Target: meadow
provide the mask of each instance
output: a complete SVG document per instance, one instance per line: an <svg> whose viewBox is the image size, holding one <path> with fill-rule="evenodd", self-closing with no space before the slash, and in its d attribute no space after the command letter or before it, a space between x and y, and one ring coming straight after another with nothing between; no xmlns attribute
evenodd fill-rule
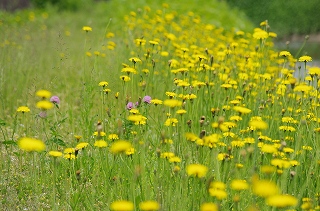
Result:
<svg viewBox="0 0 320 211"><path fill-rule="evenodd" d="M117 0L96 5L95 16L83 16L92 8L73 14L48 10L28 10L13 14L1 13L0 74L0 190L0 210L111 210L115 211L190 210L212 211L219 210L320 210L320 153L319 82L320 68L312 66L312 58L306 54L296 58L286 49L275 50L274 44L277 34L271 31L268 22L262 20L259 26L253 26L244 19L240 20L241 14L229 15L227 7L221 2L221 13L217 17L204 15L205 6L191 11L167 3L144 5L129 4L116 10Z"/></svg>

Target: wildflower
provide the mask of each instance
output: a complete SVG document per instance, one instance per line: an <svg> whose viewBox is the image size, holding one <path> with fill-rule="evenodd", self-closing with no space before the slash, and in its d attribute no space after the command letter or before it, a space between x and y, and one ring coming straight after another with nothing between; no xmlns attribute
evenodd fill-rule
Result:
<svg viewBox="0 0 320 211"><path fill-rule="evenodd" d="M273 182L268 180L260 180L256 181L253 181L253 183L252 190L254 194L265 198L275 195L279 193L279 189L277 185Z"/></svg>
<svg viewBox="0 0 320 211"><path fill-rule="evenodd" d="M121 72L124 72L128 74L129 76L130 73L134 74L138 74L137 73L136 69L130 67L126 67L122 69ZM123 77L123 76L120 77L123 81L124 80L128 80L128 78L129 78L130 81L130 78L129 77L125 78L126 79L122 79L121 77Z"/></svg>
<svg viewBox="0 0 320 211"><path fill-rule="evenodd" d="M83 26L82 30L87 32L92 31L92 28L88 26Z"/></svg>
<svg viewBox="0 0 320 211"><path fill-rule="evenodd" d="M106 38L111 38L115 36L115 34L111 32L109 32L106 34Z"/></svg>
<svg viewBox="0 0 320 211"><path fill-rule="evenodd" d="M134 108L134 103L132 102L128 102L128 104L126 106L127 109L130 110Z"/></svg>
<svg viewBox="0 0 320 211"><path fill-rule="evenodd" d="M252 120L249 122L249 126L256 130L264 130L268 128L268 124L265 122L261 120Z"/></svg>
<svg viewBox="0 0 320 211"><path fill-rule="evenodd" d="M53 108L53 103L49 102L51 101L42 100L42 101L37 102L36 107L43 110L48 110L52 108Z"/></svg>
<svg viewBox="0 0 320 211"><path fill-rule="evenodd" d="M293 206L295 206L298 202L297 198L293 197L295 196L287 195L273 195L275 196L271 196L266 199L266 204L270 206L281 208Z"/></svg>
<svg viewBox="0 0 320 211"><path fill-rule="evenodd" d="M239 106L234 106L233 109L234 110L240 113L241 114L247 114L251 112L251 110L247 108Z"/></svg>
<svg viewBox="0 0 320 211"><path fill-rule="evenodd" d="M149 96L144 96L142 101L145 103L150 104L151 102L151 97Z"/></svg>
<svg viewBox="0 0 320 211"><path fill-rule="evenodd" d="M132 79L128 76L122 75L124 76L120 76L120 79L125 82L127 82L131 80Z"/></svg>
<svg viewBox="0 0 320 211"><path fill-rule="evenodd" d="M168 118L165 123L165 126L176 126L176 125L178 122L179 121L175 118Z"/></svg>
<svg viewBox="0 0 320 211"><path fill-rule="evenodd" d="M291 56L291 53L287 51L281 51L279 54L279 56L287 57Z"/></svg>
<svg viewBox="0 0 320 211"><path fill-rule="evenodd" d="M128 149L125 151L125 154L129 156L130 155L134 154L135 153L135 149L132 147Z"/></svg>
<svg viewBox="0 0 320 211"><path fill-rule="evenodd" d="M140 59L136 57L133 57L128 60L134 63L134 64L138 62L142 63L140 62L142 62L141 59Z"/></svg>
<svg viewBox="0 0 320 211"><path fill-rule="evenodd" d="M17 112L25 113L30 112L30 109L26 106L20 106L19 108L18 106Z"/></svg>
<svg viewBox="0 0 320 211"><path fill-rule="evenodd" d="M111 145L110 150L113 154L116 154L124 152L129 149L133 147L132 146L130 142L122 140L120 140L115 142Z"/></svg>
<svg viewBox="0 0 320 211"><path fill-rule="evenodd" d="M159 105L163 103L163 101L158 99L152 99L150 102L155 105Z"/></svg>
<svg viewBox="0 0 320 211"><path fill-rule="evenodd" d="M200 211L218 211L218 206L216 204L209 202L210 203L205 203L201 204L200 209Z"/></svg>
<svg viewBox="0 0 320 211"><path fill-rule="evenodd" d="M102 131L98 132L99 131L95 131L93 134L93 136L106 136L106 133Z"/></svg>
<svg viewBox="0 0 320 211"><path fill-rule="evenodd" d="M207 173L208 169L206 166L199 164L191 164L187 166L187 172L188 176L194 176L200 178L205 177Z"/></svg>
<svg viewBox="0 0 320 211"><path fill-rule="evenodd" d="M275 172L276 171L276 167L267 165L262 166L260 167L260 171L263 173L270 174Z"/></svg>
<svg viewBox="0 0 320 211"><path fill-rule="evenodd" d="M44 151L46 146L45 145L43 141L37 139L25 137L19 140L18 143L19 148L25 151L30 152L35 151L39 152Z"/></svg>
<svg viewBox="0 0 320 211"><path fill-rule="evenodd" d="M172 108L175 107L181 106L182 104L182 102L178 100L174 99L168 99L164 101L164 105Z"/></svg>
<svg viewBox="0 0 320 211"><path fill-rule="evenodd" d="M273 145L268 144L264 144L261 149L261 152L268 153L272 154L277 152L278 151L276 147Z"/></svg>
<svg viewBox="0 0 320 211"><path fill-rule="evenodd" d="M120 200L121 201L116 201L112 203L111 202L110 209L113 211L130 211L134 210L134 204L132 202L128 201Z"/></svg>
<svg viewBox="0 0 320 211"><path fill-rule="evenodd" d="M225 190L226 187L224 183L223 182L215 181L213 182L211 182L209 190L209 194L214 197L215 197L219 200L225 199L227 196L227 192Z"/></svg>
<svg viewBox="0 0 320 211"><path fill-rule="evenodd" d="M299 57L298 61L301 62L308 62L312 61L312 57L308 56L303 56Z"/></svg>
<svg viewBox="0 0 320 211"><path fill-rule="evenodd" d="M142 125L146 124L146 122L147 118L141 115L130 115L126 118L130 121L135 122L135 124L142 124Z"/></svg>
<svg viewBox="0 0 320 211"><path fill-rule="evenodd" d="M100 81L98 85L102 87L104 87L108 86L108 82L104 81L101 81L101 83Z"/></svg>
<svg viewBox="0 0 320 211"><path fill-rule="evenodd" d="M73 148L66 148L64 151L65 154L70 154L75 153L75 149Z"/></svg>
<svg viewBox="0 0 320 211"><path fill-rule="evenodd" d="M247 182L245 181L247 180L232 180L230 187L231 185L231 189L236 190L244 190L249 188L249 186Z"/></svg>
<svg viewBox="0 0 320 211"><path fill-rule="evenodd" d="M76 158L75 154L65 154L64 157L65 159L72 160Z"/></svg>
<svg viewBox="0 0 320 211"><path fill-rule="evenodd" d="M51 102L56 105L60 104L60 100L58 96L53 96L50 98L50 102Z"/></svg>
<svg viewBox="0 0 320 211"><path fill-rule="evenodd" d="M51 92L50 92L46 90L40 90L36 92L36 95L44 99L46 99L50 97L51 96Z"/></svg>
<svg viewBox="0 0 320 211"><path fill-rule="evenodd" d="M145 211L155 211L160 209L160 206L158 202L154 201L150 201L152 200L148 201L144 201L139 203L139 206L140 210Z"/></svg>
<svg viewBox="0 0 320 211"><path fill-rule="evenodd" d="M107 142L103 140L97 140L96 142L95 140L94 146L99 148L103 148L107 147Z"/></svg>
<svg viewBox="0 0 320 211"><path fill-rule="evenodd" d="M119 139L118 135L116 134L109 134L108 137L109 140L115 140Z"/></svg>
<svg viewBox="0 0 320 211"><path fill-rule="evenodd" d="M169 162L172 163L180 163L181 162L181 158L177 157L178 156L174 156L170 158L169 157Z"/></svg>
<svg viewBox="0 0 320 211"><path fill-rule="evenodd" d="M49 151L49 155L53 157L61 157L62 156L62 152L58 151Z"/></svg>
<svg viewBox="0 0 320 211"><path fill-rule="evenodd" d="M256 29L255 30L252 36L253 36L253 38L261 40L268 38L268 33L265 31L261 29L258 28Z"/></svg>
<svg viewBox="0 0 320 211"><path fill-rule="evenodd" d="M179 109L181 110L177 110L176 113L181 115L187 113L187 111L183 109Z"/></svg>
<svg viewBox="0 0 320 211"><path fill-rule="evenodd" d="M159 43L156 41L150 40L149 43L154 46L154 45L158 45Z"/></svg>
<svg viewBox="0 0 320 211"><path fill-rule="evenodd" d="M78 150L86 148L88 145L88 143L86 142L80 142L82 143L78 143L76 146L76 150L77 148Z"/></svg>

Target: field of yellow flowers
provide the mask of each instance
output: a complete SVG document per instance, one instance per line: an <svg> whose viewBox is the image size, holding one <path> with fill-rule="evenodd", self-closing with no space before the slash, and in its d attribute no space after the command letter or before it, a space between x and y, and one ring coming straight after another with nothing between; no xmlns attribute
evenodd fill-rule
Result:
<svg viewBox="0 0 320 211"><path fill-rule="evenodd" d="M1 40L1 61L4 66L0 69L1 101L0 132L0 188L1 210L104 210L123 211L140 210L144 211L195 210L205 211L226 210L320 210L320 142L319 91L320 67L312 67L312 57L305 55L295 58L286 49L274 50L273 41L278 35L271 31L267 21L261 22L260 26L249 32L234 28L227 29L202 21L201 15L193 12L179 13L170 9L170 5L164 3L161 8L144 7L128 13L114 30L107 24L99 29L85 23L77 30L81 35L76 48L67 44L73 40L70 29L58 32L55 40L47 40L46 21L50 14L44 12L40 14L27 13L29 22L22 26L19 17L7 22L1 22L0 27L23 27L19 34ZM36 37L29 36L30 24L34 24L41 30ZM12 102L16 107L11 108L7 102ZM36 17L42 21L31 23Z"/></svg>

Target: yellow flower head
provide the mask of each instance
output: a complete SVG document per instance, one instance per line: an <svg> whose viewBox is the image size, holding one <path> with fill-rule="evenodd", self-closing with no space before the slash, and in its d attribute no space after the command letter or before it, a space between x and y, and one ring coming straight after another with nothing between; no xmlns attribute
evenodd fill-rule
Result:
<svg viewBox="0 0 320 211"><path fill-rule="evenodd" d="M205 177L207 173L208 169L206 166L199 164L191 164L187 166L187 172L188 176L194 176L200 178Z"/></svg>
<svg viewBox="0 0 320 211"><path fill-rule="evenodd" d="M160 209L160 206L158 202L150 200L151 201L144 201L139 204L139 206L140 210L145 211L155 211Z"/></svg>
<svg viewBox="0 0 320 211"><path fill-rule="evenodd" d="M17 112L26 113L26 112L30 112L30 109L26 106L20 106L19 108L18 106Z"/></svg>
<svg viewBox="0 0 320 211"><path fill-rule="evenodd" d="M62 156L62 152L58 151L49 151L49 155L53 157L61 157Z"/></svg>
<svg viewBox="0 0 320 211"><path fill-rule="evenodd" d="M252 190L254 194L265 198L275 195L279 193L279 189L277 185L273 182L268 180L256 180L258 181L253 181L253 183Z"/></svg>
<svg viewBox="0 0 320 211"><path fill-rule="evenodd" d="M125 152L131 148L132 148L132 146L130 142L124 140L120 140L115 142L111 145L110 150L113 154L117 154L120 153Z"/></svg>
<svg viewBox="0 0 320 211"><path fill-rule="evenodd" d="M99 86L105 87L108 86L108 82L104 81L100 81L102 82L99 82Z"/></svg>
<svg viewBox="0 0 320 211"><path fill-rule="evenodd" d="M130 211L134 210L134 204L132 202L123 200L119 200L121 201L116 201L111 204L110 207L112 211Z"/></svg>
<svg viewBox="0 0 320 211"><path fill-rule="evenodd" d="M230 187L231 185L231 189L236 190L244 190L249 188L249 186L247 182L245 181L247 180L240 180L234 179L236 180L232 180Z"/></svg>
<svg viewBox="0 0 320 211"><path fill-rule="evenodd" d="M121 78L120 79L125 82L127 82L131 80L131 78L129 76L123 75L119 77Z"/></svg>
<svg viewBox="0 0 320 211"><path fill-rule="evenodd" d="M275 196L271 196L266 199L266 204L273 207L283 208L288 207L295 206L298 202L297 198L291 195L273 195Z"/></svg>
<svg viewBox="0 0 320 211"><path fill-rule="evenodd" d="M312 57L308 56L303 56L299 57L298 61L301 62L308 62L312 61Z"/></svg>
<svg viewBox="0 0 320 211"><path fill-rule="evenodd" d="M182 101L181 101L174 99L168 99L164 101L164 105L172 108L175 107L181 106L182 105Z"/></svg>
<svg viewBox="0 0 320 211"><path fill-rule="evenodd" d="M37 139L25 137L19 140L18 143L19 148L25 151L30 152L35 151L39 152L44 151L46 146L45 145L43 141Z"/></svg>
<svg viewBox="0 0 320 211"><path fill-rule="evenodd" d="M53 108L54 106L54 104L52 102L44 100L37 102L36 107L43 110L48 110Z"/></svg>
<svg viewBox="0 0 320 211"><path fill-rule="evenodd" d="M88 26L83 26L82 30L87 32L92 31L92 28Z"/></svg>
<svg viewBox="0 0 320 211"><path fill-rule="evenodd" d="M52 93L46 90L40 90L36 92L36 95L42 98L47 98L45 99L50 98L51 94Z"/></svg>
<svg viewBox="0 0 320 211"><path fill-rule="evenodd" d="M94 146L99 148L103 148L107 147L107 142L103 140L97 140L96 142L95 140Z"/></svg>
<svg viewBox="0 0 320 211"><path fill-rule="evenodd" d="M86 148L88 145L88 143L86 142L82 142L76 145L76 149L78 149L78 150Z"/></svg>
<svg viewBox="0 0 320 211"><path fill-rule="evenodd" d="M200 209L200 211L218 211L218 206L215 204L211 202L207 203L205 203L201 204Z"/></svg>

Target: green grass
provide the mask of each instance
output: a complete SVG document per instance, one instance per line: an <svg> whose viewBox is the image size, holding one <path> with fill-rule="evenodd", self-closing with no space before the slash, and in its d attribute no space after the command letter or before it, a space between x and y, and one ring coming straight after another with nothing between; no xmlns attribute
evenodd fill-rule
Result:
<svg viewBox="0 0 320 211"><path fill-rule="evenodd" d="M260 210L277 210L282 196L271 207L261 195L276 186L278 194L291 194L295 203L289 203L287 207L299 209L309 199L313 208L318 210L319 179L318 106L317 87L318 71L310 78L294 78L292 70L299 65L311 71L309 67L290 56L282 57L272 48L273 38L255 39L257 32L253 33L251 24L220 2L191 1L187 4L171 3L168 8L152 1L140 1L133 3L122 1L100 3L73 13L55 11L54 7L43 11L23 11L12 14L1 13L1 31L0 60L2 64L0 78L0 172L0 208L4 210L110 210L113 202L127 199L137 211L141 202L152 200L160 205L160 210L199 210L207 201L216 204L220 210L249 210L257 206ZM62 99L60 105L46 111L46 118L41 117L44 111L35 106L42 99L35 93L43 88ZM40 140L46 145L45 150L27 152L26 147L33 145L29 141L25 147L20 144L24 137ZM118 140L109 140L113 133L130 144L133 154L129 155L126 147L125 152L112 152ZM138 110L141 115L131 113L126 107L128 102L139 102ZM244 180L247 185L242 191L230 185L238 179ZM142 102L147 95L164 103L157 105ZM172 92L179 105L170 107L168 92ZM134 68L137 74L121 72L125 65ZM30 112L23 113L16 111L19 106L29 106ZM266 180L271 183L260 191L256 188ZM62 152L62 157L51 157L49 151ZM75 149L80 141L88 144L84 149ZM194 169L195 173L189 172L190 164L202 164ZM101 139L109 145L105 147L96 146ZM137 38L145 40L145 45L136 45ZM92 31L84 32L82 26L92 27ZM120 76L129 76L130 80L124 83ZM261 169L264 165L271 169L268 174ZM109 82L106 87L98 86L101 81ZM114 33L115 37L105 37L108 32ZM115 48L110 50L110 42L115 43ZM265 197L270 201L275 192ZM184 110L186 114L178 114L177 110ZM292 126L284 131L282 126ZM103 89L112 89L108 94ZM141 118L132 122L130 118ZM290 121L281 118L291 117ZM106 136L98 135L105 131ZM68 159L72 155L76 159Z"/></svg>

